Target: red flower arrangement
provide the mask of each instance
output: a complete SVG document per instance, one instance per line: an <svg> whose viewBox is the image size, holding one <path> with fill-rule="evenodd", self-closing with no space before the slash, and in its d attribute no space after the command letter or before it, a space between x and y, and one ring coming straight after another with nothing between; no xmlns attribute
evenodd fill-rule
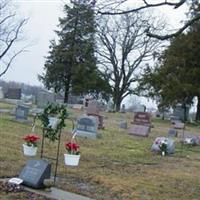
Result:
<svg viewBox="0 0 200 200"><path fill-rule="evenodd" d="M80 146L77 144L73 142L67 142L69 143L65 143L65 147L68 152L68 154L79 155L80 153L79 148L80 150Z"/></svg>
<svg viewBox="0 0 200 200"><path fill-rule="evenodd" d="M34 134L28 134L30 135L25 135L27 136L23 137L23 139L26 143L27 146L32 146L36 147L37 145L37 143L40 138L40 137Z"/></svg>

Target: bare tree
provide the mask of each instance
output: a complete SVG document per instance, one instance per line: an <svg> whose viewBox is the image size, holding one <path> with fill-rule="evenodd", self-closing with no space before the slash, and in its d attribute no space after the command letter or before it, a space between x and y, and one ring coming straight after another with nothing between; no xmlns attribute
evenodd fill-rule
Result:
<svg viewBox="0 0 200 200"><path fill-rule="evenodd" d="M124 9L123 5L131 1L127 0L111 0L109 1L104 1L102 4L104 5L99 8L98 13L102 14L103 15L120 15L130 13L141 12L139 11L145 10L151 8L157 8L163 6L167 6L177 10L181 7L187 3L190 3L194 0L176 0L178 1L170 0L162 0L158 1L152 0L142 0L138 1L138 0L134 2L134 5L138 5L137 7L130 9ZM183 24L183 26L173 32L171 32L168 34L161 35L159 34L155 34L151 32L151 27L148 27L146 30L147 35L161 40L165 40L174 37L178 36L181 33L188 28L197 21L199 21L200 19L200 14L199 14L195 16L194 16ZM136 4L139 3L141 4Z"/></svg>
<svg viewBox="0 0 200 200"><path fill-rule="evenodd" d="M12 2L9 0L0 0L0 77L5 74L11 65L11 64L16 57L18 55L22 52L23 52L25 48L21 48L20 50L16 50L15 45L15 43L19 40L23 26L27 23L27 19L18 19L17 14L13 11L12 6Z"/></svg>
<svg viewBox="0 0 200 200"><path fill-rule="evenodd" d="M100 41L98 54L98 58L100 67L99 68L103 75L106 80L110 80L109 83L112 90L112 95L115 107L117 111L119 111L122 100L127 96L131 94L135 94L134 90L133 83L136 83L139 77L140 67L144 66L144 63L152 59L152 54L159 45L158 40L153 38L148 37L145 33L146 25L149 24L149 20L146 18L144 13L135 13L133 14L118 16L116 20L111 18L106 22L99 27L99 41Z"/></svg>

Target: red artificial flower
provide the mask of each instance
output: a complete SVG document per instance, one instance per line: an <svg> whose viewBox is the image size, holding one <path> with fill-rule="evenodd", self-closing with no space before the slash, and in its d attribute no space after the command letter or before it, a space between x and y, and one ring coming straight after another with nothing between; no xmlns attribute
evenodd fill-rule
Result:
<svg viewBox="0 0 200 200"><path fill-rule="evenodd" d="M77 144L72 142L67 142L69 143L65 143L65 147L69 153L74 154L79 153L79 148L81 147Z"/></svg>
<svg viewBox="0 0 200 200"><path fill-rule="evenodd" d="M25 135L27 136L23 137L23 141L24 140L28 143L30 143L35 144L40 138L40 137L34 134L28 134L30 135Z"/></svg>

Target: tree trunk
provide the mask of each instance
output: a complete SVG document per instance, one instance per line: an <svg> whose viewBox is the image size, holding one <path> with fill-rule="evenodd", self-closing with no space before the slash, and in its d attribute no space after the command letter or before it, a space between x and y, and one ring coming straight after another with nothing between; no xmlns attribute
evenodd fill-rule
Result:
<svg viewBox="0 0 200 200"><path fill-rule="evenodd" d="M64 99L64 103L68 103L69 90L69 86L68 85L66 86L65 87Z"/></svg>
<svg viewBox="0 0 200 200"><path fill-rule="evenodd" d="M121 98L117 97L118 98L114 99L115 111L119 112L120 111L121 103L122 102Z"/></svg>
<svg viewBox="0 0 200 200"><path fill-rule="evenodd" d="M198 96L197 99L198 99L197 108L196 117L196 121L199 121L200 119L200 96Z"/></svg>

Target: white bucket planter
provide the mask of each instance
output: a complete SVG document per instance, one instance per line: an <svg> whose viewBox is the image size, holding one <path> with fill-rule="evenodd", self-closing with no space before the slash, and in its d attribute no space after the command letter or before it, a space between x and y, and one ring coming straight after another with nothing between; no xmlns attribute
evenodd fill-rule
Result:
<svg viewBox="0 0 200 200"><path fill-rule="evenodd" d="M64 154L64 157L65 165L74 166L78 166L80 158L80 155L66 154Z"/></svg>
<svg viewBox="0 0 200 200"><path fill-rule="evenodd" d="M29 156L35 156L37 152L37 147L32 146L28 146L25 144L23 144L23 149L24 155Z"/></svg>

